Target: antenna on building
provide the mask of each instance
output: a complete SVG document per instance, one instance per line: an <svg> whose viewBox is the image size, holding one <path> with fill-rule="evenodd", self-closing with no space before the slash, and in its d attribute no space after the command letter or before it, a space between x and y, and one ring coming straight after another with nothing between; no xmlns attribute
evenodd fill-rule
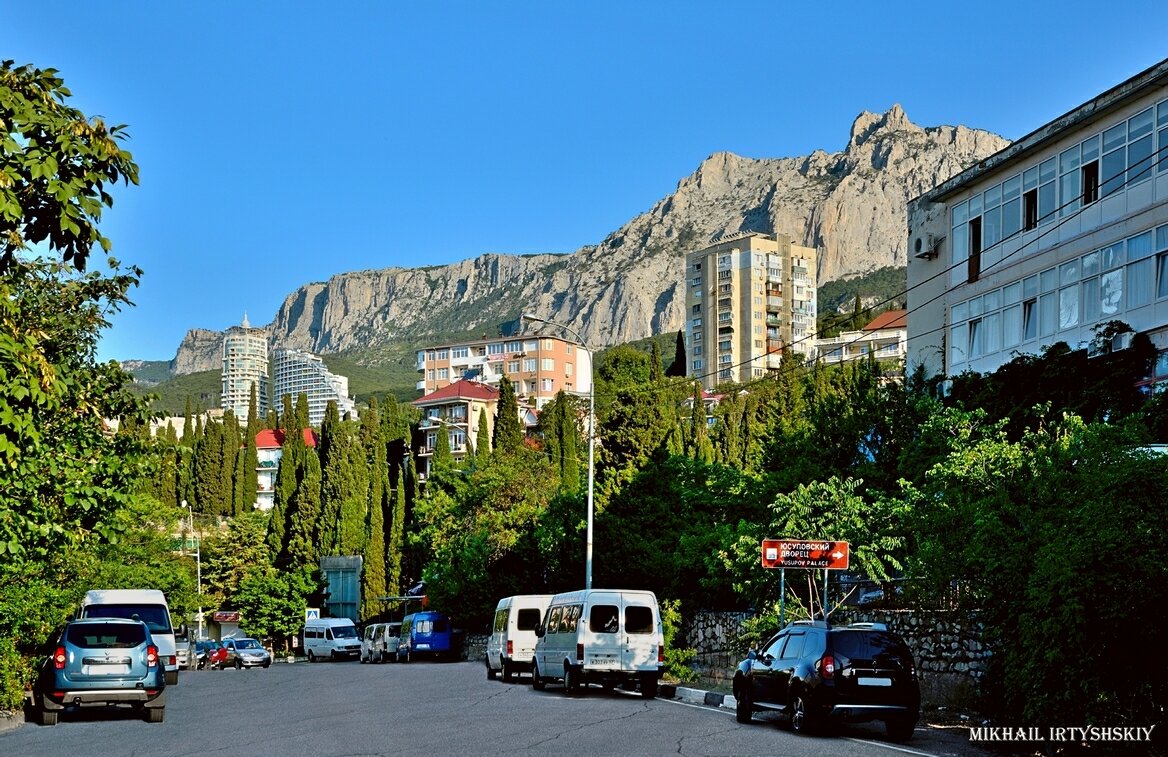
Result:
<svg viewBox="0 0 1168 757"><path fill-rule="evenodd" d="M244 311L242 322L242 328L246 329L250 327L246 311Z"/></svg>

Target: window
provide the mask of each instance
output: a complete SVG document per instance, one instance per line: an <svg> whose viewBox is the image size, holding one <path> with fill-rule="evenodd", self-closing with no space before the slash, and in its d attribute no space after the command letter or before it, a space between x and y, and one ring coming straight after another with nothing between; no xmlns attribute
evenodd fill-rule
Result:
<svg viewBox="0 0 1168 757"><path fill-rule="evenodd" d="M1038 168L1038 224L1044 224L1054 221L1057 202L1056 193L1056 159L1052 158L1041 163Z"/></svg>
<svg viewBox="0 0 1168 757"><path fill-rule="evenodd" d="M505 352L518 352L522 351L522 343L518 341L509 341L505 343Z"/></svg>
<svg viewBox="0 0 1168 757"><path fill-rule="evenodd" d="M594 633L617 633L619 629L618 607L612 605L594 605L591 609L589 620L589 630Z"/></svg>
<svg viewBox="0 0 1168 757"><path fill-rule="evenodd" d="M523 372L536 372L536 358L527 358L523 360Z"/></svg>
<svg viewBox="0 0 1168 757"><path fill-rule="evenodd" d="M980 216L969 221L969 256L967 262L967 283L975 283L980 276L981 266L982 232L982 219Z"/></svg>
<svg viewBox="0 0 1168 757"><path fill-rule="evenodd" d="M516 360L506 362L506 373L511 374L518 373L520 369L520 361Z"/></svg>
<svg viewBox="0 0 1168 757"><path fill-rule="evenodd" d="M446 368L438 368L437 371L437 376L438 380L445 380L449 378L449 370Z"/></svg>
<svg viewBox="0 0 1168 757"><path fill-rule="evenodd" d="M1038 193L1037 189L1033 189L1026 192L1023 197L1024 207L1024 229L1032 230L1038 227Z"/></svg>
<svg viewBox="0 0 1168 757"><path fill-rule="evenodd" d="M533 352L537 349L538 345L538 341L534 339L530 339L523 342L523 351L528 352Z"/></svg>
<svg viewBox="0 0 1168 757"><path fill-rule="evenodd" d="M625 631L629 634L651 634L654 630L653 614L651 608L644 606L628 606L625 610Z"/></svg>
<svg viewBox="0 0 1168 757"><path fill-rule="evenodd" d="M1157 297L1160 298L1168 297L1168 253L1160 253L1157 257Z"/></svg>
<svg viewBox="0 0 1168 757"><path fill-rule="evenodd" d="M1038 332L1038 319L1037 298L1032 298L1023 302L1023 340L1027 340L1036 339Z"/></svg>
<svg viewBox="0 0 1168 757"><path fill-rule="evenodd" d="M547 350L553 350L555 347L555 340L546 338L540 340L540 345L542 349Z"/></svg>
<svg viewBox="0 0 1168 757"><path fill-rule="evenodd" d="M1065 216L1077 212L1081 198L1081 148L1078 144L1060 153L1059 158L1060 184L1060 192L1061 198L1060 215Z"/></svg>
<svg viewBox="0 0 1168 757"><path fill-rule="evenodd" d="M696 359L692 361L692 366L693 370L698 371L702 370L704 366L704 361L701 359Z"/></svg>
<svg viewBox="0 0 1168 757"><path fill-rule="evenodd" d="M569 362L565 363L565 376L570 378L573 374L573 364Z"/></svg>
<svg viewBox="0 0 1168 757"><path fill-rule="evenodd" d="M1153 109L1149 108L1128 120L1128 162L1127 181L1129 185L1133 184L1151 177L1154 161L1152 156L1153 150Z"/></svg>
<svg viewBox="0 0 1168 757"><path fill-rule="evenodd" d="M718 346L720 351L731 351L731 340L726 340L720 340Z"/></svg>
<svg viewBox="0 0 1168 757"><path fill-rule="evenodd" d="M449 359L449 355L448 350L444 349L437 350L437 360L445 360Z"/></svg>
<svg viewBox="0 0 1168 757"><path fill-rule="evenodd" d="M1083 166L1081 170L1081 178L1082 192L1081 201L1083 205L1091 204L1099 199L1099 164L1097 160Z"/></svg>
<svg viewBox="0 0 1168 757"><path fill-rule="evenodd" d="M469 358L469 348L465 346L459 346L461 347L456 347L451 350L452 357L456 359L461 358Z"/></svg>
<svg viewBox="0 0 1168 757"><path fill-rule="evenodd" d="M504 351L504 347L503 343L491 343L487 345L487 351L488 355L502 355Z"/></svg>
<svg viewBox="0 0 1168 757"><path fill-rule="evenodd" d="M1079 288L1077 284L1059 290L1059 329L1067 329L1079 324Z"/></svg>
<svg viewBox="0 0 1168 757"><path fill-rule="evenodd" d="M984 352L982 322L982 318L975 318L968 321L968 342L970 346L970 357L976 357L981 356Z"/></svg>
<svg viewBox="0 0 1168 757"><path fill-rule="evenodd" d="M545 393L554 391L553 379L545 378L541 380L541 391Z"/></svg>
<svg viewBox="0 0 1168 757"><path fill-rule="evenodd" d="M555 367L555 362L553 358L542 358L540 362L541 370L546 371L554 371Z"/></svg>
<svg viewBox="0 0 1168 757"><path fill-rule="evenodd" d="M562 607L553 607L549 613L547 624L546 633L551 634L558 633L560 630L560 626L564 608Z"/></svg>
<svg viewBox="0 0 1168 757"><path fill-rule="evenodd" d="M693 305L691 315L699 315L701 312L701 304L699 303Z"/></svg>

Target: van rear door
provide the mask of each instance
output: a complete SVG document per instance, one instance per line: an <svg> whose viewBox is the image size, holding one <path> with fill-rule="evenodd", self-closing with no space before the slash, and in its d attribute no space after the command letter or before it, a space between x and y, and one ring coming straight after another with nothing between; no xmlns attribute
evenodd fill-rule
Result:
<svg viewBox="0 0 1168 757"><path fill-rule="evenodd" d="M622 599L618 592L591 592L587 597L585 605L587 616L579 620L584 629L577 631L577 637L584 645L584 665L586 669L621 671L622 647L622 636L620 622ZM576 651L572 650L570 655L574 658Z"/></svg>
<svg viewBox="0 0 1168 757"><path fill-rule="evenodd" d="M624 593L621 597L622 610L621 657L622 670L631 671L657 671L659 639L656 601L649 595L641 593Z"/></svg>

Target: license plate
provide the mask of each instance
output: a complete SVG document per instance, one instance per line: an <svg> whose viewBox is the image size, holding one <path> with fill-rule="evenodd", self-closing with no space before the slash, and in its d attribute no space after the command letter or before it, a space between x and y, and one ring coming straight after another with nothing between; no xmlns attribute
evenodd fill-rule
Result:
<svg viewBox="0 0 1168 757"><path fill-rule="evenodd" d="M593 658L587 663L591 666L596 667L608 667L617 665L617 660L612 658Z"/></svg>
<svg viewBox="0 0 1168 757"><path fill-rule="evenodd" d="M416 647L420 650L425 649L429 649L430 645L427 643L419 643Z"/></svg>
<svg viewBox="0 0 1168 757"><path fill-rule="evenodd" d="M93 665L83 666L82 671L83 675L99 676L112 675L118 675L122 676L127 675L131 672L131 666L127 664L102 664L100 665Z"/></svg>
<svg viewBox="0 0 1168 757"><path fill-rule="evenodd" d="M858 685L863 686L877 686L888 687L892 686L892 681L890 678L868 677L858 677L857 680Z"/></svg>

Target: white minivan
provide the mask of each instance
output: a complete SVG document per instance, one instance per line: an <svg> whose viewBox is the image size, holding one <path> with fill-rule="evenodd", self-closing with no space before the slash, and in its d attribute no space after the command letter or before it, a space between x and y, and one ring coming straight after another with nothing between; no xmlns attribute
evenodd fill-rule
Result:
<svg viewBox="0 0 1168 757"><path fill-rule="evenodd" d="M487 641L485 658L488 679L493 679L500 673L504 682L510 682L514 674L520 672L530 672L537 638L535 632L551 600L553 595L518 595L504 598L498 603L490 636Z"/></svg>
<svg viewBox="0 0 1168 757"><path fill-rule="evenodd" d="M538 638L532 662L532 687L542 691L548 681L563 680L565 694L580 693L588 683L598 683L609 689L619 685L637 685L645 699L655 697L664 665L664 644L660 613L655 595L651 591L592 589L558 594L554 596L536 633Z"/></svg>
<svg viewBox="0 0 1168 757"><path fill-rule="evenodd" d="M165 681L167 685L177 684L179 667L177 655L175 632L172 624L166 597L160 589L106 589L88 591L82 601L80 617L109 617L141 620L147 625L165 670Z"/></svg>
<svg viewBox="0 0 1168 757"><path fill-rule="evenodd" d="M305 653L310 663L322 659L357 659L361 654L361 639L353 622L350 618L341 617L339 618L323 618L307 621L303 631L303 640Z"/></svg>

